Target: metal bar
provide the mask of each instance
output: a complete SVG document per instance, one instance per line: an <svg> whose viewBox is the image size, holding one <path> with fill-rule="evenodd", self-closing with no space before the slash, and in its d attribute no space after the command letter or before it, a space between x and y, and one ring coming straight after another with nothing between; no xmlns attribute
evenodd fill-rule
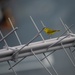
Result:
<svg viewBox="0 0 75 75"><path fill-rule="evenodd" d="M4 40L4 42L8 50L8 45L5 39ZM3 38L4 38L2 33L0 30L0 33L2 37Z"/></svg>
<svg viewBox="0 0 75 75"><path fill-rule="evenodd" d="M40 31L34 21L32 17L30 15L30 18L32 21L34 25L38 32L40 32ZM44 38L41 33L39 34L43 41L44 41Z"/></svg>
<svg viewBox="0 0 75 75"><path fill-rule="evenodd" d="M67 32L68 35L69 32L66 27L64 23L60 17L60 20L62 24Z"/></svg>
<svg viewBox="0 0 75 75"><path fill-rule="evenodd" d="M42 21L41 22L42 26L45 27L46 27Z"/></svg>
<svg viewBox="0 0 75 75"><path fill-rule="evenodd" d="M24 47L30 44L33 40L37 38L44 28L39 32L38 33L32 40L31 40L20 49L13 54L12 57L16 54L20 52ZM21 59L20 63L22 61Z"/></svg>
<svg viewBox="0 0 75 75"><path fill-rule="evenodd" d="M71 52L73 53L75 50L75 49Z"/></svg>
<svg viewBox="0 0 75 75"><path fill-rule="evenodd" d="M20 58L23 57L20 62L26 57L29 56L33 55L29 52L29 54L28 53L27 54L25 53L24 54L20 54L18 55L18 58ZM46 52L46 49L43 49L43 50L41 49L41 50L37 50L37 51L35 51L36 54L40 54L40 53L43 53ZM56 51L58 48L61 49L62 47L60 48L58 47L57 48L53 48L54 51ZM64 47L66 47L69 46L70 47L69 43L67 46ZM13 67L15 67L17 64L16 65L14 64ZM45 58L47 58L45 57ZM50 48L51 49L51 48ZM48 56L47 56L48 57ZM42 60L41 60L42 61ZM14 65L15 65L15 66Z"/></svg>
<svg viewBox="0 0 75 75"><path fill-rule="evenodd" d="M57 50L54 50L52 51L47 55L43 58L42 57L41 62L43 60L55 52Z"/></svg>
<svg viewBox="0 0 75 75"><path fill-rule="evenodd" d="M65 34L73 25L72 25L67 29L66 30L61 36ZM43 26L43 27L47 27L43 24L42 20L41 22ZM53 52L47 55L47 57L50 55L54 52L56 51L53 51ZM58 42L56 44L59 43L60 41L64 39L65 38L62 39ZM60 17L60 19L63 24L63 21L61 19ZM56 45L54 44L52 44L51 46ZM42 60L46 58L45 56ZM59 39L59 38L60 37L56 38Z"/></svg>
<svg viewBox="0 0 75 75"><path fill-rule="evenodd" d="M11 68L14 74L17 75L17 74L13 68L14 67ZM10 67L11 67L11 65L9 61L7 61Z"/></svg>
<svg viewBox="0 0 75 75"><path fill-rule="evenodd" d="M64 32L64 33L60 35L57 39L60 39L58 38L65 34L68 30L72 28L73 24L65 31ZM69 34L70 34L70 33L69 32Z"/></svg>
<svg viewBox="0 0 75 75"><path fill-rule="evenodd" d="M69 30L69 28L65 23L66 28L70 31L68 32L73 33L71 30L70 28Z"/></svg>
<svg viewBox="0 0 75 75"><path fill-rule="evenodd" d="M58 43L70 35L68 34L63 38L59 40L59 41L54 44L51 45L46 49L49 50L47 49ZM67 29L61 36L67 32L69 30ZM68 28L70 29L73 25L72 25ZM59 38L58 36L57 41Z"/></svg>
<svg viewBox="0 0 75 75"><path fill-rule="evenodd" d="M37 26L31 16L30 17L34 25L38 32L39 32L39 30ZM47 60L52 67L56 74L58 75L54 68L53 67L50 63L48 59ZM44 39L41 33L40 34L40 35L43 41L44 41ZM45 26L42 21L41 22L43 26L44 28ZM44 55L45 57L45 54Z"/></svg>
<svg viewBox="0 0 75 75"><path fill-rule="evenodd" d="M61 45L68 57L73 65L74 67L75 65L73 61L66 50L66 49L63 45L61 41Z"/></svg>
<svg viewBox="0 0 75 75"><path fill-rule="evenodd" d="M70 35L66 35L66 36L62 38L55 43L54 43L47 48L47 50L51 47L57 44Z"/></svg>
<svg viewBox="0 0 75 75"><path fill-rule="evenodd" d="M18 41L21 46L22 44L18 35L16 31L14 31L15 34ZM15 29L12 22L10 18L8 18L9 21L13 30ZM18 56L18 52L15 57L16 57L16 58L12 60L17 61Z"/></svg>
<svg viewBox="0 0 75 75"><path fill-rule="evenodd" d="M69 48L70 52L74 60L75 60L75 58L72 51L71 50L70 46Z"/></svg>
<svg viewBox="0 0 75 75"><path fill-rule="evenodd" d="M45 53L42 54L46 57L46 59L52 68L56 74L57 75L58 75L57 71L55 69L48 58L47 57Z"/></svg>
<svg viewBox="0 0 75 75"><path fill-rule="evenodd" d="M15 34L20 45L22 45L22 44L20 40L16 31L14 31ZM8 18L9 21L13 30L15 29L12 23L10 18Z"/></svg>
<svg viewBox="0 0 75 75"><path fill-rule="evenodd" d="M30 52L30 50L31 48L38 51L44 49L45 49L47 53L47 50L46 49L48 46L53 44L57 42L58 40L56 38L52 38L54 39L45 40L46 42L45 43L41 41L36 42L32 43L29 44L29 45L22 49L23 50L19 53L25 53L23 52L27 53L25 52ZM0 49L0 57L12 55L14 52L13 50L17 51L25 45L26 44L18 46L11 47L10 46L8 51L5 49ZM67 47L72 46L73 48L74 44L73 44L75 40L75 37L71 36L72 37L68 37L63 40L62 39L62 43L64 43L65 47L67 44ZM60 42L49 49L51 50L49 51L52 51L56 49L57 50L58 48L59 50L61 46ZM61 37L59 38L61 39L65 36ZM70 44L70 45L69 46L69 44ZM72 45L71 46L71 44L72 44Z"/></svg>
<svg viewBox="0 0 75 75"><path fill-rule="evenodd" d="M12 55L14 52L15 51L9 50L5 50L4 48L4 52L3 50L2 52L3 48L0 52L0 56L1 54L0 58L0 62L3 62L8 60L12 60ZM45 52L49 52L53 50L58 50L63 48L60 46L54 46L56 47L52 47L47 51L46 49L42 49L38 50L39 49L35 50L36 55L37 54L40 54ZM22 53L19 54L18 57L19 58L30 56L34 55L30 52L31 51L25 52L26 50L25 48L23 53L21 50ZM73 43L68 43L70 44L65 44L64 46L65 48L72 47L73 47ZM44 47L44 46L43 45L43 47ZM30 47L30 49L31 49L31 48ZM5 57L5 55L6 55L6 56Z"/></svg>
<svg viewBox="0 0 75 75"><path fill-rule="evenodd" d="M13 66L10 67L9 70L16 66L18 64L24 59L26 58L26 56L24 57L13 65Z"/></svg>
<svg viewBox="0 0 75 75"><path fill-rule="evenodd" d="M17 26L15 29L11 31L1 39L0 38L0 43L2 41L6 38L16 30L19 28Z"/></svg>
<svg viewBox="0 0 75 75"><path fill-rule="evenodd" d="M8 45L5 39L4 38L4 42L8 50ZM15 75L17 75L17 73L13 70L15 69L11 68L13 72ZM8 59L7 61L8 65L11 67L11 65ZM0 32L0 33L2 37L3 39L4 37L1 31Z"/></svg>
<svg viewBox="0 0 75 75"><path fill-rule="evenodd" d="M31 51L35 57L40 63L46 70L50 75L52 75L52 74L48 69L40 60L36 55L32 49L31 50Z"/></svg>
<svg viewBox="0 0 75 75"><path fill-rule="evenodd" d="M39 33L38 33L26 44L17 51L14 53L13 53L12 57L17 53L19 53L24 47L29 45L32 41L36 39L43 30L44 29L43 27Z"/></svg>
<svg viewBox="0 0 75 75"><path fill-rule="evenodd" d="M37 26L31 16L30 17L37 31L39 32L39 30ZM40 32L40 36L42 39L44 43L44 38ZM45 27L44 24L43 27ZM52 68L53 68L53 67L52 66Z"/></svg>
<svg viewBox="0 0 75 75"><path fill-rule="evenodd" d="M30 15L30 17L34 25L38 32L39 33L40 31L34 21ZM25 58L24 56L24 58L14 65L10 68L10 69L15 66ZM42 39L44 42L44 39L41 33L39 34Z"/></svg>

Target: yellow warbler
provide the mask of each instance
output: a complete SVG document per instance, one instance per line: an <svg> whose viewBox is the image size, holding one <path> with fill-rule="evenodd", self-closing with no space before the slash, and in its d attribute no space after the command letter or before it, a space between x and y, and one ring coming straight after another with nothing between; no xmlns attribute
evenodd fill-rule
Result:
<svg viewBox="0 0 75 75"><path fill-rule="evenodd" d="M50 35L54 34L55 33L61 31L59 30L55 30L48 28L45 27L44 30L44 32Z"/></svg>

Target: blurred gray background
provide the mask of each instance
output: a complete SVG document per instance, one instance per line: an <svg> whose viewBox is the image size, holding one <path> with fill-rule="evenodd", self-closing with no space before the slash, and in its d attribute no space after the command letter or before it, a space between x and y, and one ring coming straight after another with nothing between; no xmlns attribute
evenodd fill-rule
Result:
<svg viewBox="0 0 75 75"><path fill-rule="evenodd" d="M51 28L60 30L61 31L57 33L52 36L52 38L56 37L61 35L65 30L62 24L61 23L59 18L61 17L65 24L69 25L67 26L72 26L70 25L74 24L72 28L70 29L74 32L72 33L75 33L75 0L9 0L6 5L10 7L11 7L13 15L14 15L15 20L16 24L15 26L18 27L17 33L23 45L24 44L28 42L28 41L34 37L37 32L37 31L34 26L30 18L30 16L32 16L39 29L41 30L42 26L40 20L44 21L43 22L46 26ZM60 75L75 75L75 68L70 61L63 49L62 49L60 50L59 50L54 53L48 57L54 67L58 73ZM15 65L14 69L17 73L19 75L48 75L48 74L42 66L35 58L34 56L30 56L32 57L28 57L16 66ZM8 70L9 66L8 66L7 62L4 62L0 63L0 75L14 75L10 69L10 71ZM7 38L6 39L9 46L14 46L19 45L19 44L14 34L14 33L12 34ZM49 69L53 75L56 75L52 69L51 67L46 60L43 60L43 62ZM49 36L43 32L42 33L45 39L49 39ZM2 41L0 44L0 48L1 48L5 45L4 44ZM38 41L43 40L39 37L35 40L33 41ZM37 56L41 59L43 58L43 55L41 54ZM11 62L13 66L14 63ZM6 33L8 32L4 33L4 36ZM67 51L69 52L68 48Z"/></svg>

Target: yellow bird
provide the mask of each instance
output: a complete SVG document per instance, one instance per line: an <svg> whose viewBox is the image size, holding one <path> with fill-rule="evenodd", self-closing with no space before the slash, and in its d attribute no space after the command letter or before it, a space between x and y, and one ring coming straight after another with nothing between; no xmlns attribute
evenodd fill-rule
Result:
<svg viewBox="0 0 75 75"><path fill-rule="evenodd" d="M60 31L61 30L56 30L45 27L44 30L45 33L49 35L51 35L55 33Z"/></svg>

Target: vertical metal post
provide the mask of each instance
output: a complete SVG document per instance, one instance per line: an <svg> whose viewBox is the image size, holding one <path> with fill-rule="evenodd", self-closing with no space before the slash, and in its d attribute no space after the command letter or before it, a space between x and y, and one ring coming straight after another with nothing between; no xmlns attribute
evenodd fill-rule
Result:
<svg viewBox="0 0 75 75"><path fill-rule="evenodd" d="M62 24L67 32L68 35L69 32L66 27L64 23L60 17L60 20Z"/></svg>
<svg viewBox="0 0 75 75"><path fill-rule="evenodd" d="M8 45L5 39L4 40L4 42L7 49L8 49ZM17 73L13 70L15 69L11 68L14 74L17 75ZM2 33L0 30L0 33L2 37L3 38L4 38ZM11 66L11 65L9 61L6 62L9 64L10 68Z"/></svg>
<svg viewBox="0 0 75 75"><path fill-rule="evenodd" d="M43 60L55 52L57 50L52 50L54 51L50 51L52 52L50 53L43 58L42 57L41 62Z"/></svg>
<svg viewBox="0 0 75 75"><path fill-rule="evenodd" d="M37 26L31 16L30 17L37 31L39 32L39 30ZM56 71L52 65L53 64L50 64L49 60L46 58L48 62L52 67L56 74L57 75L58 75ZM45 43L44 38L40 32L40 36ZM44 28L45 26L42 21L41 22L43 26ZM44 54L43 52L44 56L46 55Z"/></svg>
<svg viewBox="0 0 75 75"><path fill-rule="evenodd" d="M35 57L40 63L46 70L50 75L52 75L52 74L48 69L40 60L36 55L32 49L31 50L31 51Z"/></svg>
<svg viewBox="0 0 75 75"><path fill-rule="evenodd" d="M21 41L20 40L16 31L14 31L15 34L20 45L22 45ZM12 23L10 18L8 18L9 21L13 30L14 30L14 27Z"/></svg>
<svg viewBox="0 0 75 75"><path fill-rule="evenodd" d="M28 43L23 46L17 51L12 55L12 57L16 54L20 52L24 47L29 45L32 41L36 39L43 30L45 28L42 28L32 39L28 42L26 42ZM9 70L13 67L17 65L18 64L15 64L9 68ZM18 62L16 63L20 63L26 56L23 58Z"/></svg>
<svg viewBox="0 0 75 75"><path fill-rule="evenodd" d="M8 45L5 39L3 40L7 49L8 49ZM2 37L3 38L4 38L2 32L0 30L0 33Z"/></svg>
<svg viewBox="0 0 75 75"><path fill-rule="evenodd" d="M57 71L55 69L47 57L45 53L42 54L46 57L46 59L52 68L56 74L57 75L58 75Z"/></svg>
<svg viewBox="0 0 75 75"><path fill-rule="evenodd" d="M70 52L74 60L75 60L75 58L72 51L71 50L70 46L69 48Z"/></svg>
<svg viewBox="0 0 75 75"><path fill-rule="evenodd" d="M32 17L30 15L30 18L32 21L37 31L40 32L40 31L34 21ZM41 33L39 34L43 41L44 41L44 38Z"/></svg>
<svg viewBox="0 0 75 75"><path fill-rule="evenodd" d="M66 49L63 45L61 41L61 45L68 57L73 65L74 67L75 65L75 64L71 58L66 50Z"/></svg>

